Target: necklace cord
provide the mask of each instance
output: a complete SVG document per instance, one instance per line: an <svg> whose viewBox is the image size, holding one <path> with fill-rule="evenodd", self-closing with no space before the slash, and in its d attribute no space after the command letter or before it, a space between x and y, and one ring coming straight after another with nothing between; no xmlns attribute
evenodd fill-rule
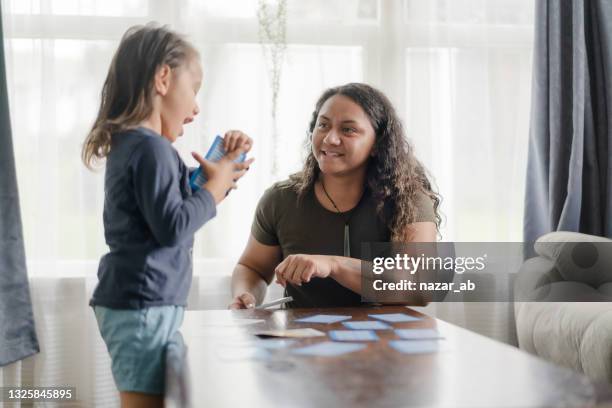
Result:
<svg viewBox="0 0 612 408"><path fill-rule="evenodd" d="M351 257L350 244L350 234L349 223L354 211L360 204L365 194L365 187L360 198L356 205L352 209L348 211L348 215L345 220L344 231L343 254L346 257ZM321 178L321 185L324 192L326 196L332 204L340 216L342 213L337 206L325 188L323 180Z"/></svg>
<svg viewBox="0 0 612 408"><path fill-rule="evenodd" d="M343 213L342 212L338 207L327 191L324 184L323 180L321 178L320 182L324 193L333 206L337 213L341 215ZM354 210L358 207L362 200L365 194L365 187L357 203L352 209L348 211L348 215L345 221L345 224L348 224L353 214Z"/></svg>

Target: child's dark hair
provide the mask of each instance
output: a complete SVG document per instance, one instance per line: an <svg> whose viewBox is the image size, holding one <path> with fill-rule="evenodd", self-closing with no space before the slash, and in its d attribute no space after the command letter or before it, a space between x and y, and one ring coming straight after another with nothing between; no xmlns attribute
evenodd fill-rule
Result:
<svg viewBox="0 0 612 408"><path fill-rule="evenodd" d="M405 241L406 225L415 222L417 194L425 194L433 203L435 223L439 231L441 220L439 212L440 196L434 190L427 176L425 169L414 154L413 148L406 138L402 124L391 102L382 92L366 84L360 83L351 83L327 89L317 101L309 126L309 131L312 135L320 111L324 103L334 95L342 95L348 97L362 108L368 117L375 131L376 138L366 175L366 186L371 192L377 204L378 215L383 219L391 233L393 241ZM307 143L308 154L302 171L291 176L291 184L302 198L314 185L321 171L312 150L312 140L309 136Z"/></svg>
<svg viewBox="0 0 612 408"><path fill-rule="evenodd" d="M153 108L154 78L157 71L161 66L166 65L173 69L181 65L193 57L197 57L198 53L192 45L181 36L165 27L152 23L142 26L133 26L126 31L114 56L102 89L100 108L96 119L83 145L81 154L84 164L92 170L94 164L108 155L111 145L111 134L134 127L150 116Z"/></svg>

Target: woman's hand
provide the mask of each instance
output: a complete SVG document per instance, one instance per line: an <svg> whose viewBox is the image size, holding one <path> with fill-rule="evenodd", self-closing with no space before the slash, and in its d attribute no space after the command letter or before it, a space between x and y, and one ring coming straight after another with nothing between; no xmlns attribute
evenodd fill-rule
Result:
<svg viewBox="0 0 612 408"><path fill-rule="evenodd" d="M237 296L236 296L228 306L229 309L251 309L255 307L256 300L254 295L247 292L245 292Z"/></svg>
<svg viewBox="0 0 612 408"><path fill-rule="evenodd" d="M291 255L286 258L275 268L276 282L285 287L289 283L299 286L303 283L308 282L314 277L321 278L328 278L332 273L335 266L334 256L318 255L312 255L298 254L296 255Z"/></svg>
<svg viewBox="0 0 612 408"><path fill-rule="evenodd" d="M253 140L249 136L243 132L239 130L230 130L225 133L223 142L223 146L226 153L230 153L236 151L234 150L240 149L244 153L248 153L251 149L253 144Z"/></svg>

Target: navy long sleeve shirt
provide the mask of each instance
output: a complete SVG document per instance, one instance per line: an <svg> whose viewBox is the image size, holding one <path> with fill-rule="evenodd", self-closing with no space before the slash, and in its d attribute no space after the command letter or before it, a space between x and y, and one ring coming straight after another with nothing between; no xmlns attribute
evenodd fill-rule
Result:
<svg viewBox="0 0 612 408"><path fill-rule="evenodd" d="M97 305L118 309L135 309L163 305L181 305L185 307L192 277L192 253L194 233L206 222L216 215L216 204L210 192L203 188L192 193L189 183L189 170L169 141L154 131L141 127L112 135L111 149L106 162L104 211L103 215L105 238L110 251L102 257L98 270L99 281L89 305Z"/></svg>

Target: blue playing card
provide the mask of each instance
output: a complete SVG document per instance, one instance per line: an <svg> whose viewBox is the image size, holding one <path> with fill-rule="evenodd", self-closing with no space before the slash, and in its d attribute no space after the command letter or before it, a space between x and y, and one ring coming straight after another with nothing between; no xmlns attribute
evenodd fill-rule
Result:
<svg viewBox="0 0 612 408"><path fill-rule="evenodd" d="M328 332L331 339L337 341L377 341L379 338L374 331L370 330L332 330Z"/></svg>
<svg viewBox="0 0 612 408"><path fill-rule="evenodd" d="M395 329L395 334L400 338L406 340L416 340L435 339L439 339L443 338L437 330L431 329Z"/></svg>
<svg viewBox="0 0 612 408"><path fill-rule="evenodd" d="M329 315L319 314L303 318L296 319L295 322L304 323L319 323L328 324L340 322L346 320L352 319L352 316L340 315Z"/></svg>
<svg viewBox="0 0 612 408"><path fill-rule="evenodd" d="M422 319L415 317L402 313L393 313L391 314L369 314L368 316L372 318L380 320L391 323L408 322L417 321Z"/></svg>
<svg viewBox="0 0 612 408"><path fill-rule="evenodd" d="M437 330L431 329L396 329L395 334L402 339L408 340L413 339L439 339L443 338Z"/></svg>
<svg viewBox="0 0 612 408"><path fill-rule="evenodd" d="M436 340L389 340L389 345L393 348L405 354L419 354L434 353L440 351L440 342Z"/></svg>
<svg viewBox="0 0 612 408"><path fill-rule="evenodd" d="M385 323L378 321L350 321L341 323L346 327L353 330L382 330L391 329L392 327Z"/></svg>
<svg viewBox="0 0 612 408"><path fill-rule="evenodd" d="M292 350L293 353L301 355L324 356L336 356L361 350L368 346L361 343L350 343L328 342L324 342Z"/></svg>

